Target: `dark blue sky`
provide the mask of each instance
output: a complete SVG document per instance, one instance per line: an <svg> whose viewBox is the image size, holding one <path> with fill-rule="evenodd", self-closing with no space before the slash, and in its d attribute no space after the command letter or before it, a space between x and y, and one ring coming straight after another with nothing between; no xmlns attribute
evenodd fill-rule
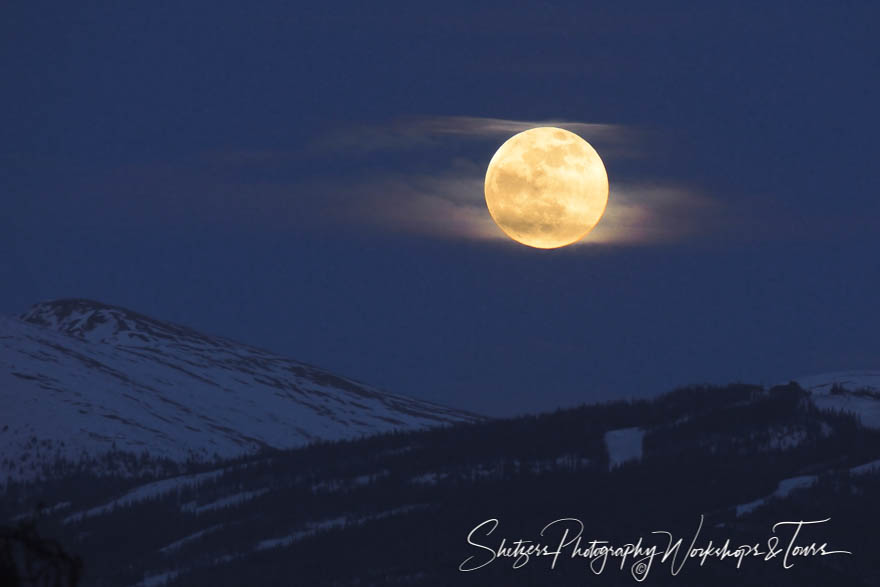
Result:
<svg viewBox="0 0 880 587"><path fill-rule="evenodd" d="M664 391L678 384L738 380L769 383L816 371L878 367L880 264L877 247L880 59L874 3L700 3L527 3L528 8L416 3L185 3L11 2L0 17L0 199L0 313L16 314L39 300L77 296L95 298L268 348L398 392L499 415ZM646 210L617 231L618 241L541 252L498 240L470 238L460 224L480 219L473 187L503 137L472 130L485 119L603 124L609 135L582 133L606 159L612 187L610 210Z"/></svg>

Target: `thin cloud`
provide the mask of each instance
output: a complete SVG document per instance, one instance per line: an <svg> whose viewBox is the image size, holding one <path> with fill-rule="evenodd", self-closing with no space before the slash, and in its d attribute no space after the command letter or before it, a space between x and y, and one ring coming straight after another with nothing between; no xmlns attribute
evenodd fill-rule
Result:
<svg viewBox="0 0 880 587"><path fill-rule="evenodd" d="M419 118L399 123L408 126L413 133L425 135L450 135L483 138L503 138L515 133L539 126L552 126L566 129L596 138L609 139L619 138L626 133L625 126L610 124L574 122L558 120L528 121L461 116L448 116L444 117L431 117Z"/></svg>
<svg viewBox="0 0 880 587"><path fill-rule="evenodd" d="M460 162L453 169L437 175L411 175L401 174L363 181L348 187L348 205L339 208L341 220L353 222L367 222L381 230L412 234L419 234L437 238L459 240L500 240L506 238L491 218L482 198L483 179L472 164ZM336 186L325 186L329 193Z"/></svg>
<svg viewBox="0 0 880 587"><path fill-rule="evenodd" d="M456 240L495 241L510 242L491 217L484 201L482 169L476 165L459 162L453 168L434 175L395 175L364 181L346 188L349 198L340 219L351 222L366 222L382 230ZM631 183L612 184L606 212L596 228L580 241L578 245L637 245L670 242L697 235L711 227L719 212L719 204L694 190L674 185ZM325 186L328 194L335 188Z"/></svg>
<svg viewBox="0 0 880 587"><path fill-rule="evenodd" d="M381 232L419 235L438 239L512 243L489 216L483 189L485 168L495 147L476 145L476 149L439 148L420 160L436 159L436 166L410 172L397 154L380 160L398 163L390 170L347 164L358 160L357 153L345 152L343 136L357 149L397 150L416 146L457 147L463 141L489 140L498 142L519 131L539 125L561 126L591 139L604 156L612 144L632 154L641 148L635 132L620 125L564 121L527 121L459 116L455 117L424 117L396 121L385 126L361 127L322 138L324 147L337 149L331 153L312 151L307 158L328 158L351 171L343 177L313 176L296 179L282 172L295 160L302 166L303 152L252 151L209 154L204 165L191 168L127 170L110 189L108 202L120 205L114 194L127 193L126 206L134 217L143 218L151 214L162 214L168 221L194 219L223 225L306 232L332 225L345 226L350 230L376 230ZM660 179L632 179L615 172L612 164L610 196L606 212L594 230L579 245L640 245L669 242L692 237L719 227L720 203L691 187Z"/></svg>
<svg viewBox="0 0 880 587"><path fill-rule="evenodd" d="M720 211L720 204L694 190L682 186L658 184L623 183L612 186L608 206L602 219L593 231L578 244L645 244L675 241L694 236L711 229Z"/></svg>
<svg viewBox="0 0 880 587"><path fill-rule="evenodd" d="M367 221L384 229L453 239L508 240L489 215L483 196L485 165L494 150L489 146L481 163L459 159L434 174L393 174L378 178L367 178L344 189L358 194L349 210L357 210L349 218ZM559 120L519 120L466 116L432 116L400 119L388 124L348 128L327 135L315 143L314 148L350 152L392 151L405 149L441 147L447 142L479 141L499 143L516 133L539 126L554 126L575 132L593 144L606 160L644 156L643 143L644 133L625 125ZM661 181L616 181L612 178L608 207L601 222L579 244L642 244L672 241L694 235L710 225L712 216L717 213L717 204L693 189Z"/></svg>
<svg viewBox="0 0 880 587"><path fill-rule="evenodd" d="M499 142L521 131L540 126L551 126L566 129L579 135L608 155L618 157L639 155L637 130L622 125L559 120L518 120L464 116L431 116L403 118L384 125L365 125L336 130L316 139L311 146L315 151L342 151L365 152L386 151L437 146L448 140L492 141Z"/></svg>

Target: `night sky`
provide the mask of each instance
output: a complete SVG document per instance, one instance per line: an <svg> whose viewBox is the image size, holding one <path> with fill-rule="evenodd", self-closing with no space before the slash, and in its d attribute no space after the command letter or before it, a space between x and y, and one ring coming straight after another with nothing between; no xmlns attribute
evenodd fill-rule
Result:
<svg viewBox="0 0 880 587"><path fill-rule="evenodd" d="M93 298L270 349L391 390L499 416L613 398L650 395L687 383L744 381L771 384L814 372L878 367L880 346L878 238L880 55L874 2L738 3L526 3L508 6L441 3L5 2L0 15L0 314L18 314L37 301L67 297ZM605 221L583 244L551 251L530 249L498 236L483 202L482 177L494 150L516 131L546 122L566 124L594 145L605 161L612 189Z"/></svg>

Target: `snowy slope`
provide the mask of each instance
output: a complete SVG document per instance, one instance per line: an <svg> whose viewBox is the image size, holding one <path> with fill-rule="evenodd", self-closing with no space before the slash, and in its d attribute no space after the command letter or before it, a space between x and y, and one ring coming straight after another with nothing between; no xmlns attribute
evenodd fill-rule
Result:
<svg viewBox="0 0 880 587"><path fill-rule="evenodd" d="M296 447L314 440L351 438L393 429L410 429L478 419L475 415L403 396L394 395L269 352L160 321L124 309L86 300L63 300L39 304L19 318L0 317L0 479L33 477L57 456L73 460L84 454L94 456L115 449L177 460L225 457L252 452L263 446L282 448Z"/></svg>
<svg viewBox="0 0 880 587"><path fill-rule="evenodd" d="M880 428L880 371L849 371L807 376L794 380L802 387L811 393L811 398L815 405L821 409L840 410L856 414L865 426L873 428Z"/></svg>
<svg viewBox="0 0 880 587"><path fill-rule="evenodd" d="M837 372L801 377L795 380L803 388L810 391L820 393L829 393L835 384L850 390L866 389L880 391L880 370L867 370L863 371L855 371Z"/></svg>

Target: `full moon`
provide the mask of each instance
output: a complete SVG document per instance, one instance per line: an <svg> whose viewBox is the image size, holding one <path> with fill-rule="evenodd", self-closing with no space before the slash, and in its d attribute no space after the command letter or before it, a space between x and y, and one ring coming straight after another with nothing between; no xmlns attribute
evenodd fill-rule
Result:
<svg viewBox="0 0 880 587"><path fill-rule="evenodd" d="M563 129L551 127L538 127L521 132L508 139L498 150L490 161L485 178L485 198L491 216L504 233L514 240L531 247L546 249L562 247L579 241L596 226L605 211L609 192L609 185L605 166L595 149L578 135Z"/></svg>

